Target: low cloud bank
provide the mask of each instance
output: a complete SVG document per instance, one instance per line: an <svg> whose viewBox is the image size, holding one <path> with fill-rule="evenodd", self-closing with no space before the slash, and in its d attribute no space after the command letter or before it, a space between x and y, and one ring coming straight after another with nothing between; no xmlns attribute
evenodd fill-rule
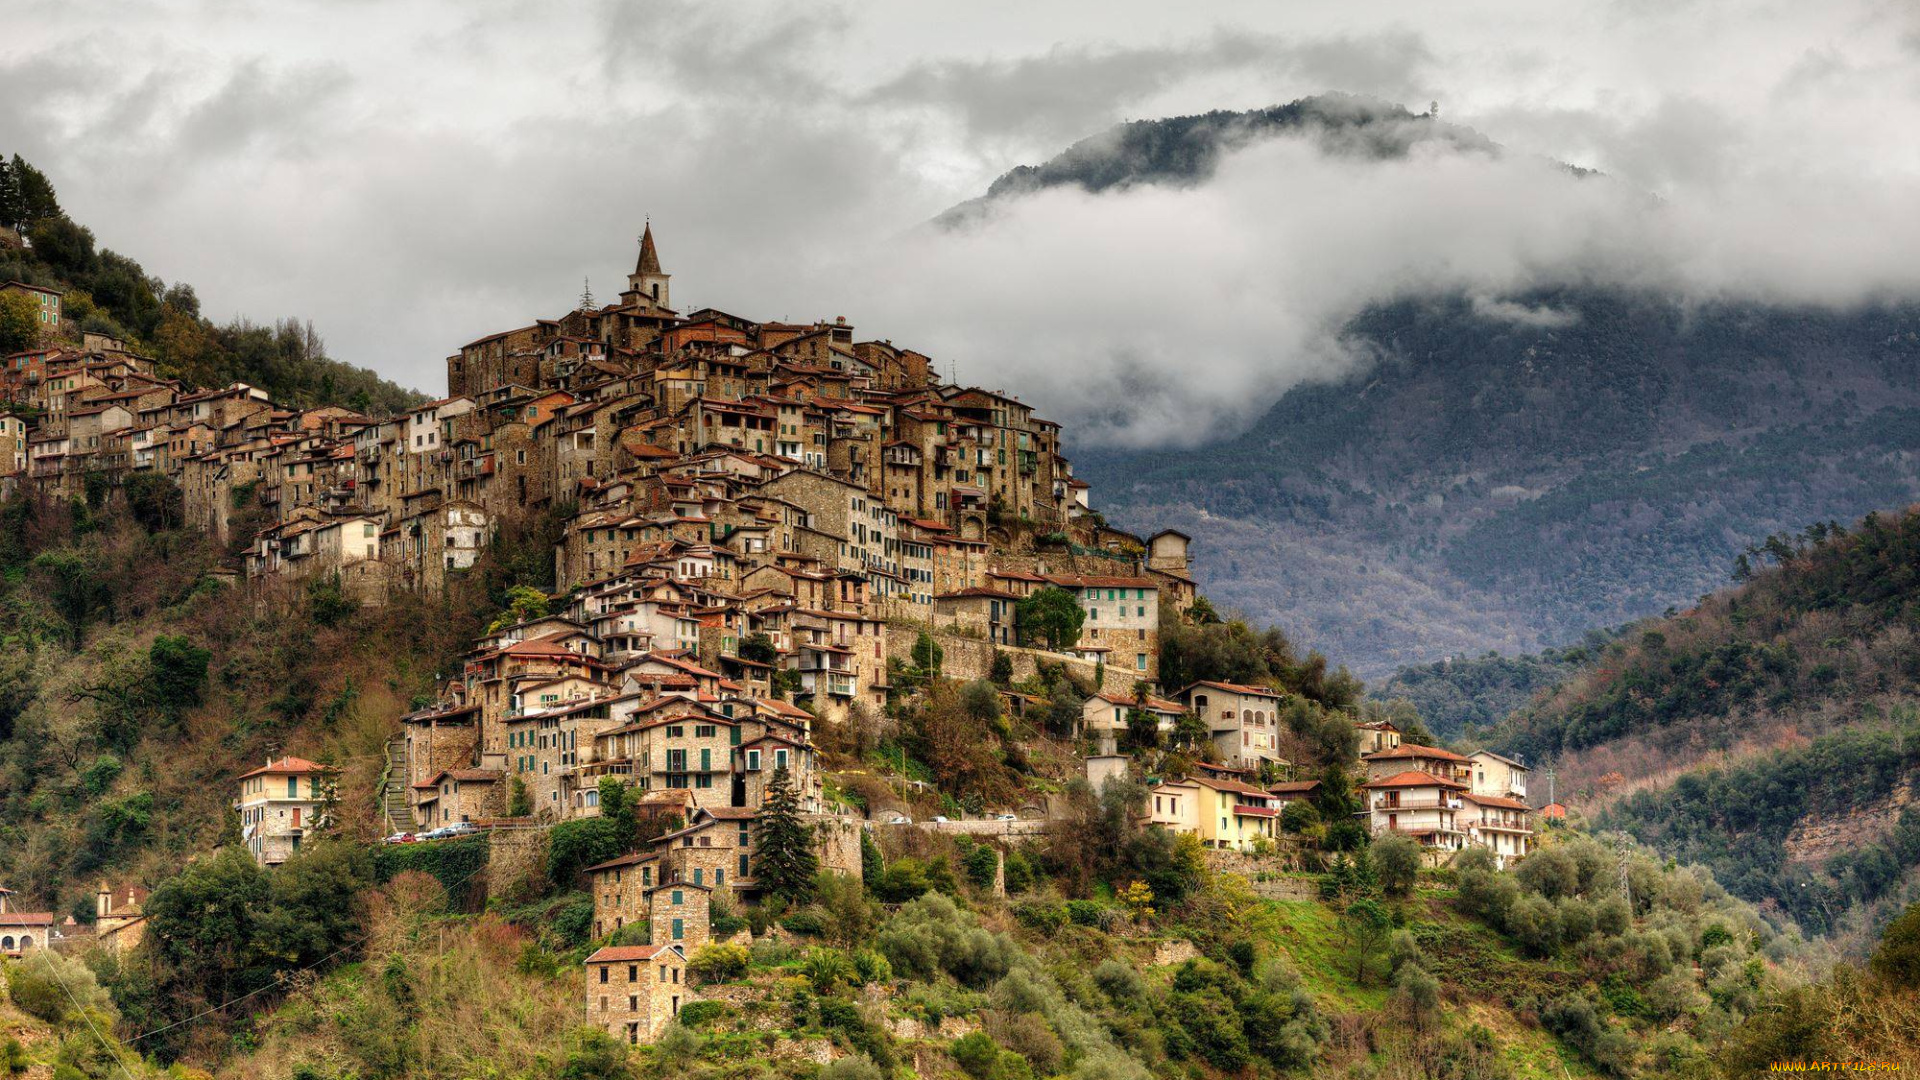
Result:
<svg viewBox="0 0 1920 1080"><path fill-rule="evenodd" d="M913 344L942 360L941 374L970 384L1017 389L1090 444L1141 446L1204 443L1242 430L1293 384L1340 375L1365 359L1341 339L1342 326L1369 304L1409 296L1460 293L1472 296L1476 314L1548 332L1570 324L1578 314L1525 300L1529 290L1573 284L1663 289L1683 301L1725 299L1836 306L1920 296L1920 216L1910 212L1914 194L1896 185L1840 182L1695 192L1660 200L1604 175L1580 176L1537 156L1480 154L1434 140L1395 160L1369 160L1335 152L1313 139L1283 135L1228 155L1211 181L1190 189L1146 186L1096 195L1060 187L1000 200L961 228L923 228L826 277L860 300L863 326L912 328Z"/></svg>

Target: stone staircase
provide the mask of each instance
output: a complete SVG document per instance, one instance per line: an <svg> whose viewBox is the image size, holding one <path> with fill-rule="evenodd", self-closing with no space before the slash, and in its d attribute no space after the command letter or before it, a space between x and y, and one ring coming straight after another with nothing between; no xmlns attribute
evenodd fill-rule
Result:
<svg viewBox="0 0 1920 1080"><path fill-rule="evenodd" d="M385 752L386 764L379 800L379 809L385 834L413 831L415 827L408 785L409 770L407 743L403 733L388 741Z"/></svg>

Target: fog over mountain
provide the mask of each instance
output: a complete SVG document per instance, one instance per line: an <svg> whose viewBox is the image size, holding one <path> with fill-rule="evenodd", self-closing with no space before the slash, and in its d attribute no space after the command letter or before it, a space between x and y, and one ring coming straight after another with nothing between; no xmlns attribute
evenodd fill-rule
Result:
<svg viewBox="0 0 1920 1080"><path fill-rule="evenodd" d="M1083 141L1037 167L1014 171L906 242L917 268L896 281L950 280L928 294L875 284L923 325L940 321L938 297L1005 265L991 329L1031 343L961 377L1034 386L1078 435L1080 470L1122 524L1175 523L1198 537L1200 579L1215 597L1357 661L1369 675L1459 652L1532 650L1689 601L1724 582L1734 554L1759 537L1920 497L1913 457L1920 419L1912 375L1920 350L1912 271L1892 250L1913 223L1894 213L1871 241L1841 205L1808 205L1796 222L1763 219L1746 203L1682 206L1605 175L1505 149L1469 130L1378 101L1328 95L1269 110L1132 123ZM1218 311L1174 336L1153 331L1145 313ZM944 355L967 355L980 323L953 319Z"/></svg>

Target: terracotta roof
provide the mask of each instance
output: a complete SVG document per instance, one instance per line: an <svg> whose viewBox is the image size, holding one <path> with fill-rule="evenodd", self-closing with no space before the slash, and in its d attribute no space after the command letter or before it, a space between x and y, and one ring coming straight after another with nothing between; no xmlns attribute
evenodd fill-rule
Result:
<svg viewBox="0 0 1920 1080"><path fill-rule="evenodd" d="M1180 703L1160 698L1149 696L1146 706L1151 710L1179 713L1185 712L1185 707ZM1138 704L1134 698L1121 695L1101 692L1093 696L1118 706L1131 708Z"/></svg>
<svg viewBox="0 0 1920 1080"><path fill-rule="evenodd" d="M53 924L56 920L54 915L50 913L34 913L12 912L10 913L0 913L0 926L48 926Z"/></svg>
<svg viewBox="0 0 1920 1080"><path fill-rule="evenodd" d="M1192 684L1178 692L1184 696L1196 687L1209 687L1239 694L1265 697L1277 699L1281 696L1278 692L1264 687L1204 680Z"/></svg>
<svg viewBox="0 0 1920 1080"><path fill-rule="evenodd" d="M1466 785L1419 771L1406 771L1385 779L1371 782L1361 786L1366 789L1377 789L1419 787L1439 787L1465 791Z"/></svg>
<svg viewBox="0 0 1920 1080"><path fill-rule="evenodd" d="M991 588L975 586L955 591L936 595L935 600L963 598L985 598L1005 600L1016 600L1020 599L1013 594Z"/></svg>
<svg viewBox="0 0 1920 1080"><path fill-rule="evenodd" d="M336 771L332 767L316 763L302 758L287 756L270 762L265 766L243 774L238 779L245 779L265 775L303 775Z"/></svg>
<svg viewBox="0 0 1920 1080"><path fill-rule="evenodd" d="M1421 758L1465 763L1470 759L1437 747L1425 746L1408 743L1403 743L1396 748L1362 756L1367 761Z"/></svg>
<svg viewBox="0 0 1920 1080"><path fill-rule="evenodd" d="M629 854L585 868L584 873L591 873L634 865L658 859L657 853L649 852Z"/></svg>
<svg viewBox="0 0 1920 1080"><path fill-rule="evenodd" d="M1158 583L1150 578L1130 576L1055 575L1048 575L1046 579L1056 585L1084 587L1158 589Z"/></svg>
<svg viewBox="0 0 1920 1080"><path fill-rule="evenodd" d="M1467 793L1462 797L1479 805L1508 809L1531 811L1530 806L1525 802L1505 797Z"/></svg>
<svg viewBox="0 0 1920 1080"><path fill-rule="evenodd" d="M584 960L585 964L628 962L650 960L665 952L680 952L677 945L647 945L637 946L603 947Z"/></svg>
<svg viewBox="0 0 1920 1080"><path fill-rule="evenodd" d="M1228 791L1265 799L1271 797L1269 792L1257 787L1239 781L1201 776L1194 776L1187 778L1193 782L1221 791Z"/></svg>
<svg viewBox="0 0 1920 1080"><path fill-rule="evenodd" d="M1268 786L1268 792L1277 795L1287 795L1306 794L1312 792L1320 786L1321 782L1317 780L1278 783Z"/></svg>

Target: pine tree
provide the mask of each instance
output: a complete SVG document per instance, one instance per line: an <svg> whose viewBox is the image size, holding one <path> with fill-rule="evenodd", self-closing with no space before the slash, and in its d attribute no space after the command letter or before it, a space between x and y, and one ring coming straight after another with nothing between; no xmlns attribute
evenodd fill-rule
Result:
<svg viewBox="0 0 1920 1080"><path fill-rule="evenodd" d="M758 815L755 847L756 879L767 893L785 898L790 904L803 903L811 898L819 862L813 848L813 830L801 820L798 796L787 768L777 768L769 784L765 801Z"/></svg>

